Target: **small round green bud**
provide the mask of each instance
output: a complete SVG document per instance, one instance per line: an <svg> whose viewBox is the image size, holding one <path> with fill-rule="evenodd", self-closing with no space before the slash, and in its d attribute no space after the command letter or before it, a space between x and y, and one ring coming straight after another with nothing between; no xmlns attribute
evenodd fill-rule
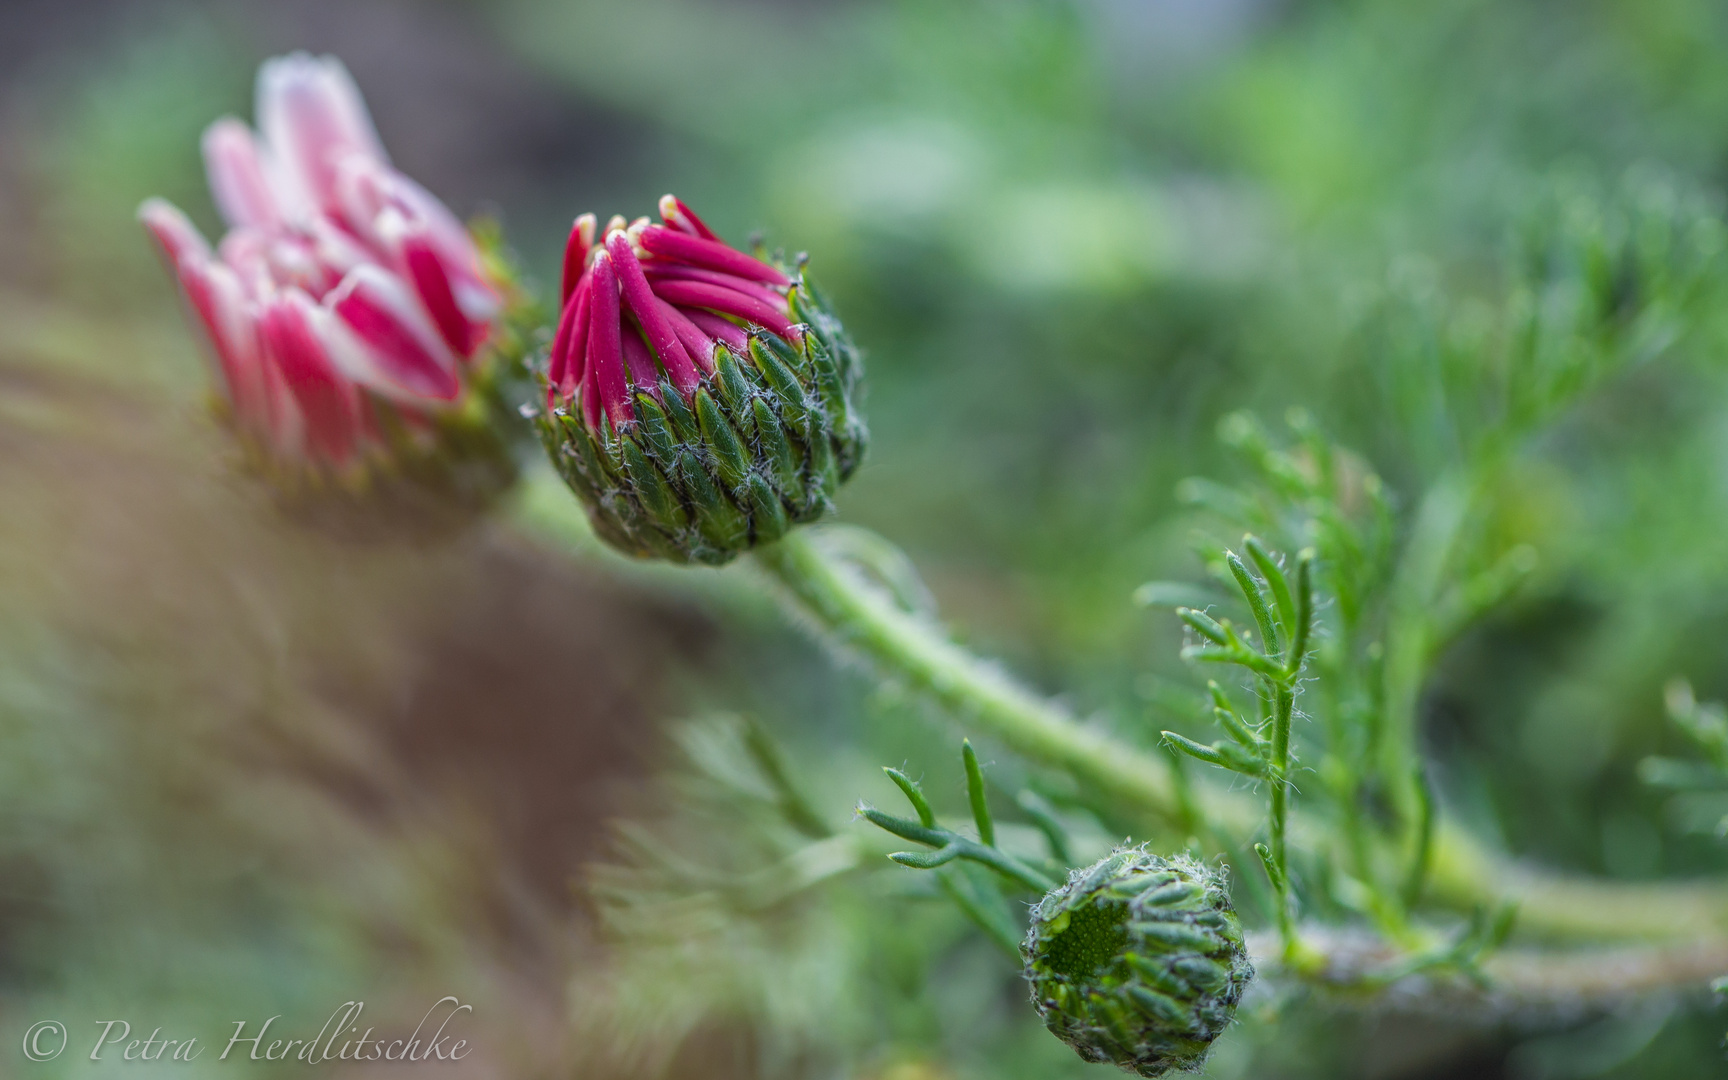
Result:
<svg viewBox="0 0 1728 1080"><path fill-rule="evenodd" d="M1147 1078L1200 1068L1212 1043L1232 1021L1236 1006L1254 974L1222 874L1183 854L1165 859L1141 848L1121 848L1092 866L1073 872L1066 884L1048 893L1033 911L1032 925L1021 947L1033 1002L1049 1029L1087 1061L1112 1063Z"/></svg>

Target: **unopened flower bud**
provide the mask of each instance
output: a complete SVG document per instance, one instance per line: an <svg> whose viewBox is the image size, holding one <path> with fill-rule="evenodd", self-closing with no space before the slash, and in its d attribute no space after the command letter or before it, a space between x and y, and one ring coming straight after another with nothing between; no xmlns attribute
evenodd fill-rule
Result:
<svg viewBox="0 0 1728 1080"><path fill-rule="evenodd" d="M180 211L159 198L145 202L138 216L161 246L218 365L223 414L256 463L291 496L320 491L371 491L404 485L483 505L512 481L516 468L497 426L501 403L492 390L501 355L522 339L507 322L522 305L500 259L483 252L464 225L424 188L391 167L358 90L339 60L298 54L269 61L259 71L256 108L260 133L233 117L216 121L204 134L203 149L212 195L230 230L214 250Z"/></svg>
<svg viewBox="0 0 1728 1080"><path fill-rule="evenodd" d="M1087 1061L1112 1063L1146 1077L1199 1069L1212 1043L1231 1022L1237 1004L1254 974L1222 875L1184 854L1167 859L1136 849L1119 849L1090 867L1072 872L1066 884L1048 893L1033 911L1032 926L1021 948L1033 1001L1048 1028Z"/></svg>
<svg viewBox="0 0 1728 1080"><path fill-rule="evenodd" d="M547 360L547 413L539 419L544 442L565 479L584 502L599 536L630 555L718 565L827 511L833 492L861 462L867 436L855 397L861 373L860 357L829 308L798 266L743 253L723 243L684 203L669 194L660 202L661 224L613 219L599 236L593 214L577 219L566 251L561 319Z"/></svg>

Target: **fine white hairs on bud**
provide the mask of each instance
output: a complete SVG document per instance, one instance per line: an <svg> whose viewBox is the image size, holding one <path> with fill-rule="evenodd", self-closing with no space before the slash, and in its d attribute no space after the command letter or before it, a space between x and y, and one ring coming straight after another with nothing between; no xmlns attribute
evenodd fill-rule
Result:
<svg viewBox="0 0 1728 1080"><path fill-rule="evenodd" d="M1254 972L1221 874L1186 855L1162 858L1142 848L1120 848L1094 865L1072 872L1066 884L1049 892L1037 906L1021 950L1033 1002L1049 1029L1087 1061L1111 1063L1148 1078L1200 1068L1214 1039L1232 1022L1235 1009Z"/></svg>
<svg viewBox="0 0 1728 1080"><path fill-rule="evenodd" d="M675 196L660 200L663 224L612 218L598 248L579 218L566 254L563 310L545 367L547 409L539 425L544 443L568 484L584 500L598 536L631 555L718 565L827 512L833 492L856 470L868 440L857 401L862 368L858 353L825 300L799 270L730 248Z"/></svg>

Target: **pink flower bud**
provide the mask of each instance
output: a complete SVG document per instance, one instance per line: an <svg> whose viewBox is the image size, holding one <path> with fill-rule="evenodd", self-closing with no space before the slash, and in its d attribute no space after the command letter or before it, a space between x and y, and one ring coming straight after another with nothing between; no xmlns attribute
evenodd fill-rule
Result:
<svg viewBox="0 0 1728 1080"><path fill-rule="evenodd" d="M736 354L745 353L748 326L761 326L795 347L802 334L790 315L788 293L793 281L782 269L725 245L682 201L668 194L659 202L664 226L641 220L629 226L615 216L597 246L594 214L585 214L575 222L566 249L562 289L563 316L548 361L548 403L551 408L569 404L586 381L574 374L587 371L601 353L594 376L601 401L592 404L591 425L603 410L617 422L631 417L630 398L633 387L657 393L660 374L689 402L705 378L715 374L714 352L717 341ZM585 295L584 311L618 310L598 335L591 324L578 332L577 294ZM654 364L634 371L624 346L613 352L613 333L620 342L642 339ZM597 302L593 295L598 274L611 282L608 301ZM571 350L580 343L588 353L573 356Z"/></svg>
<svg viewBox="0 0 1728 1080"><path fill-rule="evenodd" d="M597 239L594 214L577 218L567 244L561 288L562 311L546 362L547 413L538 420L543 441L567 483L584 500L599 537L633 555L718 565L826 512L835 489L857 469L868 439L856 399L861 371L858 353L826 302L798 271L728 247L682 202L669 194L659 204L663 224L612 218Z"/></svg>
<svg viewBox="0 0 1728 1080"><path fill-rule="evenodd" d="M254 445L277 464L345 474L389 453L388 431L424 434L460 410L472 384L471 369L484 353L501 313L501 296L473 240L458 219L425 189L391 167L357 88L340 61L298 53L268 61L259 71L256 108L260 134L233 117L218 120L204 133L203 149L213 200L230 229L214 252L180 211L155 198L142 205L138 216L163 250L216 361L232 423Z"/></svg>

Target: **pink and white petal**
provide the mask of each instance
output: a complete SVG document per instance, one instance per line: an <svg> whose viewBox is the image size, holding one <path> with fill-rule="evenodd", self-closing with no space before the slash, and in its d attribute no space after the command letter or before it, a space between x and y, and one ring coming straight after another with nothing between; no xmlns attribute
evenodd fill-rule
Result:
<svg viewBox="0 0 1728 1080"><path fill-rule="evenodd" d="M201 142L207 177L215 203L224 220L232 227L273 227L283 221L282 209L262 159L260 147L251 129L237 119L228 117L216 121L205 130Z"/></svg>
<svg viewBox="0 0 1728 1080"><path fill-rule="evenodd" d="M442 263L458 305L470 320L479 323L489 322L502 307L501 298L484 273L479 252L467 228L447 207L414 181L398 173L392 173L393 205L401 211L407 222L409 235L423 235Z"/></svg>
<svg viewBox="0 0 1728 1080"><path fill-rule="evenodd" d="M257 229L237 228L229 231L223 238L218 248L218 256L221 262L235 272L250 298L261 299L273 294L278 286L270 250L274 242L273 235Z"/></svg>
<svg viewBox="0 0 1728 1080"><path fill-rule="evenodd" d="M502 310L503 302L498 290L483 276L453 264L446 257L443 261L446 272L450 278L456 302L470 321L481 324L489 324Z"/></svg>
<svg viewBox="0 0 1728 1080"><path fill-rule="evenodd" d="M478 268L480 255L465 225L444 203L415 181L401 173L391 170L392 194L396 202L412 219L430 229L436 242L448 259L461 265Z"/></svg>
<svg viewBox="0 0 1728 1080"><path fill-rule="evenodd" d="M261 351L259 367L264 400L262 423L255 430L267 443L275 455L284 460L296 460L304 458L306 421L284 374L272 356Z"/></svg>
<svg viewBox="0 0 1728 1080"><path fill-rule="evenodd" d="M500 312L503 306L502 296L481 269L477 259L469 259L436 242L436 238L429 236L432 250L436 255L450 285L456 305L470 322L479 325L483 331Z"/></svg>
<svg viewBox="0 0 1728 1080"><path fill-rule="evenodd" d="M195 231L187 224L183 230L167 215L157 215L163 246L168 252L178 248L185 255L173 264L184 300L202 335L209 355L213 358L226 395L242 424L252 424L260 420L256 330L248 314L245 291L237 275L229 268L209 259Z"/></svg>
<svg viewBox="0 0 1728 1080"><path fill-rule="evenodd" d="M324 302L343 331L336 351L338 360L356 381L390 398L423 405L456 400L461 391L457 359L404 281L378 267L368 265L356 268Z"/></svg>
<svg viewBox="0 0 1728 1080"><path fill-rule="evenodd" d="M313 220L309 231L309 235L319 261L339 280L356 267L377 261L377 256L358 239L328 217L320 217Z"/></svg>
<svg viewBox="0 0 1728 1080"><path fill-rule="evenodd" d="M176 265L189 256L208 260L212 253L208 243L193 223L171 203L159 198L151 198L142 203L137 212L137 218L156 240L171 263Z"/></svg>
<svg viewBox="0 0 1728 1080"><path fill-rule="evenodd" d="M376 232L379 216L393 204L389 191L389 170L374 158L360 153L348 153L339 158L336 169L336 197L333 215L357 237L377 253L381 252L381 239Z"/></svg>
<svg viewBox="0 0 1728 1080"><path fill-rule="evenodd" d="M486 325L472 323L458 304L450 278L429 236L422 232L414 232L404 238L402 250L404 269L424 309L429 315L444 341L459 358L467 359L473 355L487 330Z"/></svg>
<svg viewBox="0 0 1728 1080"><path fill-rule="evenodd" d="M302 288L314 299L320 299L338 284L342 275L326 264L312 239L305 233L285 230L271 233L266 250L267 262L272 279L278 287L296 286Z"/></svg>
<svg viewBox="0 0 1728 1080"><path fill-rule="evenodd" d="M344 155L359 152L381 162L388 160L360 95L345 67L333 57L314 58L304 52L267 61L259 71L256 108L259 128L287 177L316 208L331 208L335 206L337 161Z"/></svg>
<svg viewBox="0 0 1728 1080"><path fill-rule="evenodd" d="M279 371L304 423L304 446L308 456L335 466L344 466L354 460L361 448L362 432L358 388L336 368L322 325L325 314L301 289L289 288L261 304L260 329L265 351Z"/></svg>
<svg viewBox="0 0 1728 1080"><path fill-rule="evenodd" d="M238 427L267 442L277 455L298 456L301 446L303 421L282 374L264 350L259 327L260 308L254 288L274 293L264 266L268 237L255 230L236 230L223 239L224 255L233 250L253 262L254 281L245 281L246 269L215 261L201 235L175 208L160 200L152 200L140 210L140 217L175 262L175 269L184 297L204 340Z"/></svg>
<svg viewBox="0 0 1728 1080"><path fill-rule="evenodd" d="M452 350L465 360L471 358L490 329L490 319L500 305L498 296L488 284L474 277L465 267L451 261L428 228L392 205L377 216L374 229L387 266L412 285L425 311Z"/></svg>
<svg viewBox="0 0 1728 1080"><path fill-rule="evenodd" d="M407 227L429 232L443 259L466 275L480 278L480 255L467 229L443 203L413 180L382 163L363 154L349 154L339 159L336 171L336 211L354 233L386 255L394 249L388 231L391 221L399 222L398 228Z"/></svg>
<svg viewBox="0 0 1728 1080"><path fill-rule="evenodd" d="M216 248L216 255L224 263L249 277L253 267L262 267L268 270L269 250L278 234L259 228L242 226L232 228L223 235Z"/></svg>
<svg viewBox="0 0 1728 1080"><path fill-rule="evenodd" d="M206 318L231 403L242 422L258 429L267 428L271 422L264 376L264 361L255 308L237 274L223 265L211 263L204 267Z"/></svg>
<svg viewBox="0 0 1728 1080"><path fill-rule="evenodd" d="M404 212L396 205L388 205L369 222L368 238L381 256L377 261L398 272L404 269L403 246L413 228Z"/></svg>

